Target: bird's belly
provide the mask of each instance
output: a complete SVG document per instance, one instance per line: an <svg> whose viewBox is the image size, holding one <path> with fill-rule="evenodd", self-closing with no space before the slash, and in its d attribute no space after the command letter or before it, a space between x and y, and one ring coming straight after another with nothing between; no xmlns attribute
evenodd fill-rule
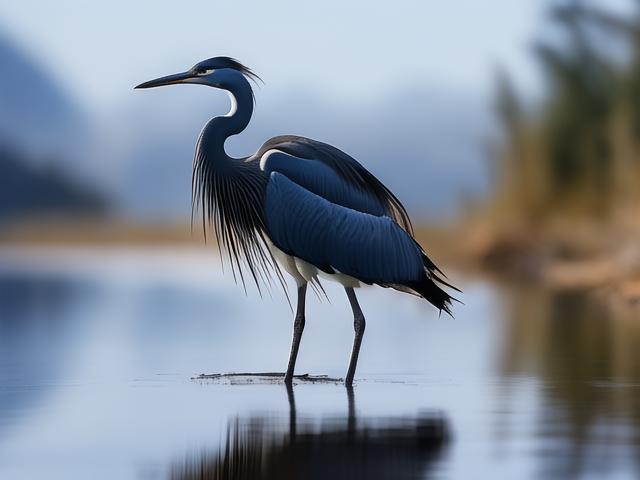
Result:
<svg viewBox="0 0 640 480"><path fill-rule="evenodd" d="M355 278L345 274L338 272L331 274L324 272L313 265L299 258L290 255L284 252L277 247L268 239L266 239L267 246L275 259L295 280L298 286L310 281L317 280L318 275L326 279L339 283L345 287L358 288L361 286L360 281Z"/></svg>
<svg viewBox="0 0 640 480"><path fill-rule="evenodd" d="M266 237L265 241L269 250L275 259L295 280L298 286L302 285L308 281L298 269L296 262L296 258L287 254L278 248Z"/></svg>
<svg viewBox="0 0 640 480"><path fill-rule="evenodd" d="M361 282L357 279L351 276L338 272L331 274L319 270L318 273L321 277L339 283L345 287L354 288L358 288L361 286Z"/></svg>

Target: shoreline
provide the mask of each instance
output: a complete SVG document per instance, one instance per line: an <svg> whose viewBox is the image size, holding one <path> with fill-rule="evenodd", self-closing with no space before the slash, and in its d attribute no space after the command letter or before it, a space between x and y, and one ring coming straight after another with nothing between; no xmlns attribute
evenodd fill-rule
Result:
<svg viewBox="0 0 640 480"><path fill-rule="evenodd" d="M431 258L445 270L452 270L471 278L482 277L499 282L522 282L559 291L579 291L598 296L617 307L640 309L640 244L634 231L621 235L619 230L605 228L596 224L577 226L563 225L561 229L535 232L502 228L492 228L473 222L416 226L416 237ZM37 269L37 263L54 254L54 264L93 262L100 257L102 266L110 258L116 263L130 261L142 268L153 267L154 263L178 270L187 265L197 269L197 263L221 262L214 236L209 234L206 242L200 225L193 227L181 224L144 226L118 223L46 223L18 225L0 230L0 261L4 268L19 254L21 261Z"/></svg>

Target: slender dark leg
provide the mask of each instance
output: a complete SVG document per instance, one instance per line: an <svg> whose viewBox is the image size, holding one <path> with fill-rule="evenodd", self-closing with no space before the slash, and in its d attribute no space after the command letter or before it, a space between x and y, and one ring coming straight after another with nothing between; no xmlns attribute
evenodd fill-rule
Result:
<svg viewBox="0 0 640 480"><path fill-rule="evenodd" d="M291 384L293 377L295 365L301 338L305 324L305 303L307 284L298 287L298 297L297 310L294 322L293 337L289 362L286 374L284 380L286 384Z"/></svg>
<svg viewBox="0 0 640 480"><path fill-rule="evenodd" d="M357 362L362 339L365 329L365 319L359 305L353 288L345 288L347 295L353 311L354 319L354 326L355 334L352 353L347 375L345 379L345 385L348 387L352 386Z"/></svg>

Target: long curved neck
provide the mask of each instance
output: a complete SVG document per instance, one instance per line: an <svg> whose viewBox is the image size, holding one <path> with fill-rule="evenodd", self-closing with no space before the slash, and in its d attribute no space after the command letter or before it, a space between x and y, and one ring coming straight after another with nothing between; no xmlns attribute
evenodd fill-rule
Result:
<svg viewBox="0 0 640 480"><path fill-rule="evenodd" d="M243 77L239 77L239 80L225 87L231 99L231 109L227 115L214 118L208 122L203 132L203 141L206 142L206 149L215 155L229 158L224 149L224 145L227 138L240 133L247 127L251 118L253 110L253 93L249 82Z"/></svg>
<svg viewBox="0 0 640 480"><path fill-rule="evenodd" d="M193 206L202 208L204 220L215 227L216 237L222 249L228 254L234 274L239 273L240 279L244 283L243 264L247 266L252 278L258 283L260 278L264 278L269 275L268 267L271 259L265 252L263 248L265 224L260 203L266 189L266 176L257 162L246 162L228 156L223 148L227 138L243 131L249 123L253 109L253 94L248 81L241 75L233 79L227 79L222 87L228 90L232 98L232 109L227 115L214 118L207 123L200 136L195 154L192 184Z"/></svg>

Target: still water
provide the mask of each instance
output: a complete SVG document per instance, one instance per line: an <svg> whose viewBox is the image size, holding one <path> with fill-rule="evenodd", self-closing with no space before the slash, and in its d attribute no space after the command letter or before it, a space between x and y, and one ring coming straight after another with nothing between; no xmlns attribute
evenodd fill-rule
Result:
<svg viewBox="0 0 640 480"><path fill-rule="evenodd" d="M611 314L596 302L575 293L556 294L522 287L508 287L454 278L464 288L464 305L455 306L455 319L442 316L418 299L377 288L360 290L360 298L368 322L354 390L348 391L337 382L300 383L290 390L278 383L261 378L220 381L191 380L199 373L282 371L287 362L292 314L282 293L262 294L236 286L230 274L222 275L217 257L200 251L70 250L40 251L0 249L0 479L271 479L564 478L640 478L640 323L637 318ZM346 369L353 335L348 301L339 287L326 285L331 302L310 298L297 372L341 377Z"/></svg>

